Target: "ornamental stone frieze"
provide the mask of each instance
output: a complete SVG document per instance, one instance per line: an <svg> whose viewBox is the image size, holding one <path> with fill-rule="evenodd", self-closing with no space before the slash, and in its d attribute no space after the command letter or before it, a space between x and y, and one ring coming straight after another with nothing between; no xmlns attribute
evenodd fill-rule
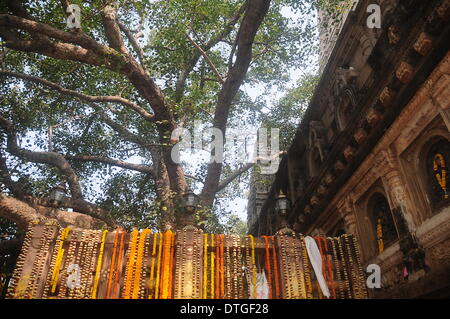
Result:
<svg viewBox="0 0 450 319"><path fill-rule="evenodd" d="M416 235L420 244L426 249L438 244L439 243L450 238L450 207L444 208L444 210L430 218L427 219L417 228Z"/></svg>

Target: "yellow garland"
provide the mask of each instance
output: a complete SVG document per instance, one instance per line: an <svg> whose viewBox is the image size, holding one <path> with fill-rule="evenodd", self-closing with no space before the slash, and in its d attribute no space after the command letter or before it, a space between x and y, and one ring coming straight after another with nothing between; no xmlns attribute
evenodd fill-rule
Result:
<svg viewBox="0 0 450 319"><path fill-rule="evenodd" d="M206 299L207 297L207 286L208 282L207 273L207 252L208 242L208 238L207 234L204 234L204 258L203 256L204 263L203 268L204 266L203 277L203 299Z"/></svg>
<svg viewBox="0 0 450 319"><path fill-rule="evenodd" d="M146 238L147 234L151 231L148 229L144 229L141 234L139 240L137 256L135 271L135 274L133 286L132 299L138 299L140 282L141 269L143 260L144 248Z"/></svg>
<svg viewBox="0 0 450 319"><path fill-rule="evenodd" d="M108 231L106 230L104 230L102 235L102 239L100 249L99 255L98 257L96 271L94 279L94 286L93 286L91 298L94 299L96 299L97 295L98 281L99 283L100 274L102 263L106 235Z"/></svg>
<svg viewBox="0 0 450 319"><path fill-rule="evenodd" d="M438 173L436 174L436 178L443 191L445 192L444 197L448 198L447 190L446 189L446 166L444 158L442 154L438 153L437 153L434 158L433 163L433 167L434 171L438 171L438 166L437 159L441 160L440 161L441 172L442 176Z"/></svg>
<svg viewBox="0 0 450 319"><path fill-rule="evenodd" d="M248 235L251 245L251 253L252 269L252 273L253 289L253 293L254 299L257 299L257 290L256 283L257 279L255 257L255 251L254 238L252 235Z"/></svg>
<svg viewBox="0 0 450 319"><path fill-rule="evenodd" d="M156 244L158 236L158 233L155 233L153 239L153 246L151 260L151 269L149 283L149 295L148 299L151 299L152 297L152 288L154 272L154 268L156 256L155 257L156 251Z"/></svg>
<svg viewBox="0 0 450 319"><path fill-rule="evenodd" d="M377 241L378 243L379 253L382 253L384 250L383 233L381 219L378 219L377 228Z"/></svg>
<svg viewBox="0 0 450 319"><path fill-rule="evenodd" d="M157 270L155 285L156 286L155 291L155 299L158 298L159 298L159 289L160 281L159 283L160 273L160 268L161 260L163 239L163 235L161 232L160 236L158 253Z"/></svg>
<svg viewBox="0 0 450 319"><path fill-rule="evenodd" d="M164 257L163 270L162 277L161 298L163 299L167 299L169 295L170 277L170 272L171 250L172 238L173 232L169 230L165 232L164 237Z"/></svg>
<svg viewBox="0 0 450 319"><path fill-rule="evenodd" d="M134 268L135 260L136 249L139 232L137 229L134 229L131 234L130 247L130 253L127 268L126 280L125 285L124 299L130 299L131 290L131 286L133 279L133 272Z"/></svg>
<svg viewBox="0 0 450 319"><path fill-rule="evenodd" d="M51 291L53 294L56 290L56 287L58 280L59 273L65 250L62 248L65 240L66 240L71 229L69 227L65 228L64 228L61 234L60 242L59 244L58 251L55 264L55 267L52 274L51 281Z"/></svg>
<svg viewBox="0 0 450 319"><path fill-rule="evenodd" d="M211 255L211 299L214 299L214 262L214 234L211 234L211 246L212 250Z"/></svg>

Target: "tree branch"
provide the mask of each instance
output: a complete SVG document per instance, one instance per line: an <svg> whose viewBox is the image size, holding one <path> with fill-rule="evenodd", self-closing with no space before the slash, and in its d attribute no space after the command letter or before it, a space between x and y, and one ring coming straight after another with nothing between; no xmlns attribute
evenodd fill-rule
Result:
<svg viewBox="0 0 450 319"><path fill-rule="evenodd" d="M23 191L20 185L12 180L6 163L6 159L3 155L1 149L0 152L0 179L6 187L10 190L12 194L18 198L23 199L26 195Z"/></svg>
<svg viewBox="0 0 450 319"><path fill-rule="evenodd" d="M136 171L153 176L155 176L154 170L151 166L143 164L136 164L123 161L119 160L112 159L108 157L103 156L85 155L65 155L64 157L68 160L86 162L95 162L107 164L109 165L123 168Z"/></svg>
<svg viewBox="0 0 450 319"><path fill-rule="evenodd" d="M135 37L127 27L122 23L118 21L117 22L117 23L121 31L124 32L131 44L138 56L141 65L147 72L144 62L144 52L142 48L137 41Z"/></svg>
<svg viewBox="0 0 450 319"><path fill-rule="evenodd" d="M190 34L186 34L186 36L191 43L198 49L200 53L204 58L213 71L216 75L218 79L221 84L224 84L224 81L222 77L212 61L211 61L209 57L203 49L188 35Z"/></svg>
<svg viewBox="0 0 450 319"><path fill-rule="evenodd" d="M123 40L121 36L119 27L117 23L116 9L111 5L106 5L101 11L102 21L104 26L105 32L108 42L111 47L124 54L129 55L129 52L124 44Z"/></svg>
<svg viewBox="0 0 450 319"><path fill-rule="evenodd" d="M0 75L8 76L22 79L23 80L44 85L53 89L62 94L76 97L86 102L105 102L118 103L128 107L138 113L141 117L150 122L154 121L154 115L149 113L143 108L137 104L131 101L119 96L97 96L87 95L73 90L67 89L53 82L37 77L20 73L9 71L4 70L0 70Z"/></svg>
<svg viewBox="0 0 450 319"><path fill-rule="evenodd" d="M230 34L239 19L244 11L247 5L247 1L240 7L232 17L225 25L221 32L211 38L204 46L204 52L208 51L214 46L221 41L228 35ZM194 54L190 60L186 62L184 67L181 71L177 79L175 91L175 101L178 102L180 101L183 95L185 84L188 76L195 66L201 56L200 51L197 50L197 54Z"/></svg>
<svg viewBox="0 0 450 319"><path fill-rule="evenodd" d="M231 173L228 177L221 181L220 182L217 187L217 191L215 192L219 192L220 191L230 184L232 181L245 172L255 165L255 163L247 163L247 164Z"/></svg>
<svg viewBox="0 0 450 319"><path fill-rule="evenodd" d="M61 154L50 152L34 152L19 147L17 143L17 136L14 128L12 122L11 122L0 115L0 126L4 128L7 134L7 150L12 154L36 163L48 164L59 169L63 175L67 178L73 199L83 199L81 188L76 174L70 165Z"/></svg>
<svg viewBox="0 0 450 319"><path fill-rule="evenodd" d="M238 31L236 60L227 77L218 95L218 99L214 117L213 127L218 128L222 133L225 136L229 113L231 104L242 83L247 72L252 59L252 46L257 32L269 8L270 0L249 0L242 22ZM201 196L203 204L207 207L212 207L222 171L222 163L214 162L208 165L207 173L203 190Z"/></svg>
<svg viewBox="0 0 450 319"><path fill-rule="evenodd" d="M105 224L104 222L96 218L75 212L62 211L54 208L45 207L40 205L32 205L11 197L0 194L0 216L8 219L16 223L20 229L26 230L31 222L39 221L41 222L53 220L57 221L62 227L72 226L73 228L86 229L101 229Z"/></svg>

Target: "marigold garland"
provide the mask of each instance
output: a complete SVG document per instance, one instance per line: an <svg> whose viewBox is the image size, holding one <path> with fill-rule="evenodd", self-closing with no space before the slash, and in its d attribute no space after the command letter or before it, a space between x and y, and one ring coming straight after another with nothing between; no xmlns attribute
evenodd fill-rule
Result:
<svg viewBox="0 0 450 319"><path fill-rule="evenodd" d="M175 243L175 233L173 233L171 237L172 237L171 244L170 266L169 281L169 293L168 298L172 299L174 297L172 296L173 290L172 291L173 284L173 269L174 261Z"/></svg>
<svg viewBox="0 0 450 319"><path fill-rule="evenodd" d="M171 246L173 233L170 229L164 233L164 244L162 268L161 283L161 298L163 299L167 299L169 295L170 277L170 268L171 250Z"/></svg>
<svg viewBox="0 0 450 319"><path fill-rule="evenodd" d="M158 251L157 268L156 278L155 285L155 299L160 297L159 296L160 282L159 283L160 278L161 266L162 251L163 241L163 234L161 233L160 235Z"/></svg>
<svg viewBox="0 0 450 319"><path fill-rule="evenodd" d="M382 219L380 218L378 218L377 223L377 239L379 251L379 253L382 253L384 250L383 231L382 224Z"/></svg>
<svg viewBox="0 0 450 319"><path fill-rule="evenodd" d="M139 294L140 282L141 269L143 260L144 248L146 238L147 234L151 231L148 229L144 229L140 235L137 253L137 258L135 264L135 274L133 282L132 299L138 299Z"/></svg>
<svg viewBox="0 0 450 319"><path fill-rule="evenodd" d="M433 163L433 168L435 172L437 172L439 167L441 168L441 174L437 173L435 175L438 182L438 183L444 192L444 198L448 198L449 197L447 193L446 184L446 166L444 158L442 154L438 153L434 156ZM439 159L440 163L438 165L437 159Z"/></svg>
<svg viewBox="0 0 450 319"><path fill-rule="evenodd" d="M318 245L321 257L322 263L322 274L327 285L328 287L329 283L327 278L327 274L325 264L325 260L321 243L321 238L319 237L314 237L314 238ZM318 291L320 299L322 299L323 295L318 281L317 280L318 288L319 286Z"/></svg>
<svg viewBox="0 0 450 319"><path fill-rule="evenodd" d="M211 250L212 248L211 255L211 299L214 299L214 291L215 285L214 287L215 282L214 273L214 260L215 256L214 251L214 234L211 234Z"/></svg>
<svg viewBox="0 0 450 319"><path fill-rule="evenodd" d="M153 281L154 273L154 269L156 256L156 245L158 238L159 233L155 233L153 237L153 245L151 259L151 267L149 283L149 294L148 299L152 299L153 294L152 293L155 289L155 285Z"/></svg>
<svg viewBox="0 0 450 319"><path fill-rule="evenodd" d="M332 268L331 258L331 254L329 254L329 250L327 240L326 238L323 238L325 250L326 252L327 265L329 274L329 277L331 284L333 299L336 299L336 295L334 279Z"/></svg>
<svg viewBox="0 0 450 319"><path fill-rule="evenodd" d="M55 267L52 274L51 281L51 292L53 293L55 292L61 265L64 255L65 250L62 248L65 240L68 238L68 235L71 229L69 227L65 228L64 228L61 234L59 246L55 264Z"/></svg>
<svg viewBox="0 0 450 319"><path fill-rule="evenodd" d="M121 234L121 240L118 253L117 265L114 279L113 288L114 286L112 298L115 298L116 296L117 288L119 285L119 274L120 274L122 258L124 246L124 241L126 233L126 231L123 231Z"/></svg>
<svg viewBox="0 0 450 319"><path fill-rule="evenodd" d="M269 241L268 242L269 237L267 236L262 236L263 239L264 237L265 243L265 264L267 272L268 279L269 293L269 299L272 299L273 294L272 289L272 280L271 271L270 260Z"/></svg>
<svg viewBox="0 0 450 319"><path fill-rule="evenodd" d="M221 298L224 298L225 294L225 277L224 258L224 248L225 236L226 235L222 234L219 236L220 240L220 257L221 255L220 262L220 280L221 290L220 292Z"/></svg>
<svg viewBox="0 0 450 319"><path fill-rule="evenodd" d="M117 252L117 248L119 241L119 227L118 229L117 227L116 232L114 239L113 250L110 267L109 272L108 280L107 284L106 299L109 299L110 297L111 289L113 278L114 268L115 264L115 260Z"/></svg>
<svg viewBox="0 0 450 319"><path fill-rule="evenodd" d="M100 273L102 264L104 249L106 236L108 231L104 230L102 234L102 238L101 243L99 255L97 261L97 265L95 274L94 279L94 283L91 296L92 300L97 298L97 292L98 284L100 277Z"/></svg>
<svg viewBox="0 0 450 319"><path fill-rule="evenodd" d="M208 238L207 234L204 234L204 254L203 261L204 259L203 268L203 299L206 299L207 297L207 288L208 284L207 271L207 260L208 262L207 255L208 242Z"/></svg>
<svg viewBox="0 0 450 319"><path fill-rule="evenodd" d="M273 261L274 269L275 284L276 298L279 299L280 297L279 277L278 272L277 257L276 253L275 240L273 236L271 236L272 242Z"/></svg>
<svg viewBox="0 0 450 319"><path fill-rule="evenodd" d="M253 289L253 293L254 299L257 299L257 288L256 284L257 278L256 266L255 259L255 246L254 239L253 235L248 235L251 245L251 253L252 271L252 275Z"/></svg>
<svg viewBox="0 0 450 319"><path fill-rule="evenodd" d="M131 232L130 248L129 261L128 259L127 271L125 280L125 284L124 299L130 299L131 297L131 292L133 280L133 276L134 270L135 260L137 245L137 243L139 235L139 231L136 229Z"/></svg>
<svg viewBox="0 0 450 319"><path fill-rule="evenodd" d="M220 257L221 259L220 252L220 235L215 234L215 239L216 243L215 250L215 256L216 254L215 263L215 298L220 299Z"/></svg>

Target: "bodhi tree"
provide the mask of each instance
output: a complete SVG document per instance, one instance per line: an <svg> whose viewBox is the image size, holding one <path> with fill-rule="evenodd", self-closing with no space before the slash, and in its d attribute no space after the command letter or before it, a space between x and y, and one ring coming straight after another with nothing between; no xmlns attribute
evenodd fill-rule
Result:
<svg viewBox="0 0 450 319"><path fill-rule="evenodd" d="M0 3L0 70L0 188L0 214L23 225L39 215L52 216L67 224L99 225L99 220L111 226L158 227L165 230L177 227L177 204L189 185L199 191L204 218L217 215L217 192L225 192L252 166L225 158L223 162L175 162L170 154L178 140L171 135L176 128L192 128L194 121L201 121L205 126L217 128L225 135L230 128L255 125L264 103L251 97L248 90L257 85L262 92L289 82L289 69L309 62L308 58L315 49L315 23L316 1L271 0L186 0L108 1L104 0L76 1L31 1L7 0ZM73 220L54 208L48 198L48 189L61 183L67 184L70 196L62 203L62 207L74 209ZM69 28L72 17L72 3L80 7L80 28Z"/></svg>

